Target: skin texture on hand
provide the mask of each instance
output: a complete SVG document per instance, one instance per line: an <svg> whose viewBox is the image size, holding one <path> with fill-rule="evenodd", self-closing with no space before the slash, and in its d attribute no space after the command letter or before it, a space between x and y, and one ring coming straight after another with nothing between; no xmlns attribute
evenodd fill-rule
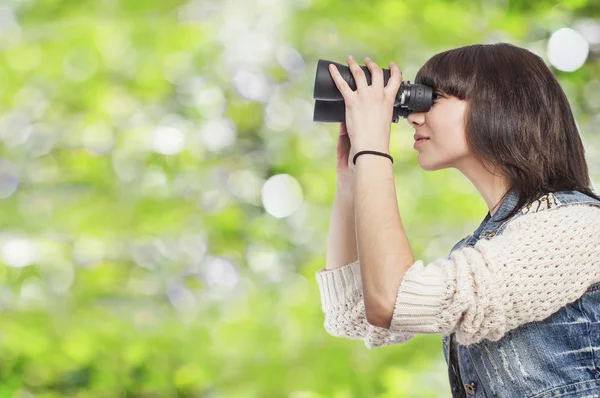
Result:
<svg viewBox="0 0 600 398"><path fill-rule="evenodd" d="M337 150L337 170L338 174L354 174L354 164L352 163L352 159L355 153L352 146L347 130L345 122L340 122L340 128L338 137Z"/></svg>
<svg viewBox="0 0 600 398"><path fill-rule="evenodd" d="M357 90L353 91L334 65L330 65L331 76L344 99L346 110L346 124L348 135L356 152L364 150L373 150L388 153L394 104L396 96L402 82L402 75L398 67L392 62L390 66L391 75L386 86L382 85L384 81L382 69L369 58L365 58L365 62L371 73L372 77L371 86L367 83L365 73L350 55L347 62L356 82Z"/></svg>

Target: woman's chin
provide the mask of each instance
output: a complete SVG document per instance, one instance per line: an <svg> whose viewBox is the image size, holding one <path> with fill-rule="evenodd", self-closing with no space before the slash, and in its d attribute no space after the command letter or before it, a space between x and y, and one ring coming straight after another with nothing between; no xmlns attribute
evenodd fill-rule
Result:
<svg viewBox="0 0 600 398"><path fill-rule="evenodd" d="M432 170L432 166L430 163L426 162L422 159L421 158L421 154L419 154L418 159L418 163L421 169L425 171L430 171Z"/></svg>
<svg viewBox="0 0 600 398"><path fill-rule="evenodd" d="M419 156L418 163L422 170L427 171L437 171L446 168L442 164L436 163L426 162L420 159L420 157Z"/></svg>

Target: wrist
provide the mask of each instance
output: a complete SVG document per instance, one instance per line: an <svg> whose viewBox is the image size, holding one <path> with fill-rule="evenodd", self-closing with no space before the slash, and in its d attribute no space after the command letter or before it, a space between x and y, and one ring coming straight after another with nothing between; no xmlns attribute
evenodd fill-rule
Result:
<svg viewBox="0 0 600 398"><path fill-rule="evenodd" d="M353 199L354 197L355 178L353 174L347 173L338 173L336 183L336 196Z"/></svg>
<svg viewBox="0 0 600 398"><path fill-rule="evenodd" d="M390 153L390 148L389 146L373 145L369 145L371 146L358 147L354 152L354 154L356 154L363 151L374 151L386 153L389 155Z"/></svg>
<svg viewBox="0 0 600 398"><path fill-rule="evenodd" d="M364 145L356 146L355 149L354 154L358 153L365 150L381 152L383 153L390 154L389 145L385 145L367 144L368 145Z"/></svg>
<svg viewBox="0 0 600 398"><path fill-rule="evenodd" d="M368 150L362 153L359 151L355 154L353 160L352 160L356 168L356 166L361 158L365 157L384 158L384 157L388 159L393 163L393 157L388 153L389 152Z"/></svg>

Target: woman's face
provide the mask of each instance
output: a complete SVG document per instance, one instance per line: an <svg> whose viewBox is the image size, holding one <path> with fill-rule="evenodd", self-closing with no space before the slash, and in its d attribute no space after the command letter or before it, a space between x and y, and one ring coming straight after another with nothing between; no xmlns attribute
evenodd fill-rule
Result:
<svg viewBox="0 0 600 398"><path fill-rule="evenodd" d="M412 112L408 117L407 121L414 128L417 133L431 138L419 144L415 149L418 153L418 163L423 170L432 171L453 167L459 169L462 163L466 164L470 156L466 143L465 135L464 120L467 102L439 91L434 92L440 94L428 112Z"/></svg>

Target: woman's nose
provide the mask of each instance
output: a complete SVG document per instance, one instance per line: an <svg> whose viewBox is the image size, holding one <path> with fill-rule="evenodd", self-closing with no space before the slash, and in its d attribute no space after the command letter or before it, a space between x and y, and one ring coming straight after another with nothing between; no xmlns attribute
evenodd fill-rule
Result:
<svg viewBox="0 0 600 398"><path fill-rule="evenodd" d="M414 127L420 127L424 122L424 112L412 112L408 115L407 120L410 125Z"/></svg>

